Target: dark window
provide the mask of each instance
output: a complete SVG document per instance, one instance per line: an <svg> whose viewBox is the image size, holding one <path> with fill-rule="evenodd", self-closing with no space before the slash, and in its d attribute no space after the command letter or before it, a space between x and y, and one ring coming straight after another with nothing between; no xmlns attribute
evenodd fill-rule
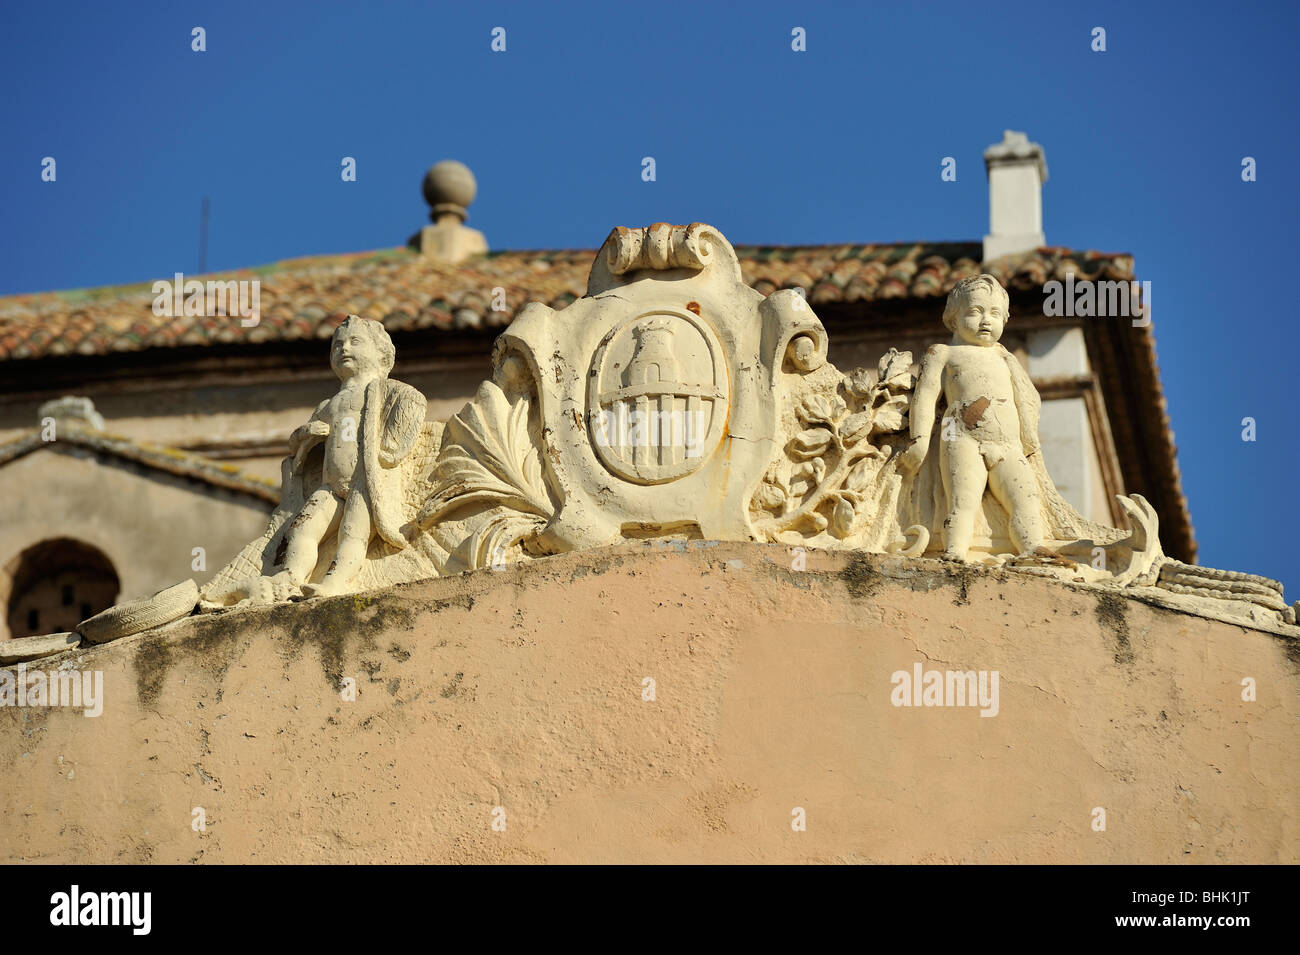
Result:
<svg viewBox="0 0 1300 955"><path fill-rule="evenodd" d="M12 582L5 611L10 636L15 637L73 630L80 621L101 612L114 604L119 592L118 576L106 555L91 545L69 538L58 538L40 542L29 547L0 570L0 581L7 577Z"/></svg>

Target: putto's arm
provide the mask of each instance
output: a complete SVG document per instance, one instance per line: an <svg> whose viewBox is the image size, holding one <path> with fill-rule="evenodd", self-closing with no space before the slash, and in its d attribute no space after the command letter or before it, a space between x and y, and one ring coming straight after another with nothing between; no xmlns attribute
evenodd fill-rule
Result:
<svg viewBox="0 0 1300 955"><path fill-rule="evenodd" d="M904 453L900 462L904 469L913 470L919 468L928 453L936 406L942 385L942 375L947 356L947 347L937 343L928 349L920 361L920 375L910 403L909 416L909 433L914 441Z"/></svg>
<svg viewBox="0 0 1300 955"><path fill-rule="evenodd" d="M329 423L321 417L330 402L326 399L319 404L308 422L296 429L290 436L288 444L290 452L293 456L293 466L295 470L300 469L304 458L314 445L325 438L329 432Z"/></svg>

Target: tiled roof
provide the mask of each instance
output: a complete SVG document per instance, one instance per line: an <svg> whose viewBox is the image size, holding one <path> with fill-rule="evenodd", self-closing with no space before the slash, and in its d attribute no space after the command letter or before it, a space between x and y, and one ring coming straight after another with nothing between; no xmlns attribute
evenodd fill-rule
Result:
<svg viewBox="0 0 1300 955"><path fill-rule="evenodd" d="M40 428L29 429L19 436L0 445L0 466L34 451L60 445L67 445L120 458L176 476L184 477L252 496L273 504L279 504L280 488L278 483L245 472L236 467L180 450L59 422L57 442L44 441Z"/></svg>
<svg viewBox="0 0 1300 955"><path fill-rule="evenodd" d="M243 328L238 317L154 316L152 283L65 292L29 294L0 298L0 361L75 355L97 355L191 346L232 345L328 338L339 321L349 312L382 320L390 332L504 327L528 301L542 301L558 309L583 296L594 250L497 252L454 266L439 264L403 247L384 251L291 260L260 268L185 278L222 281L260 279L261 322L255 327ZM745 281L764 295L780 288L804 287L812 304L937 298L945 295L958 280L981 271L979 242L804 246L736 246ZM1071 270L1077 278L1132 279L1133 257L1045 248L984 265L1011 289L1032 289ZM492 310L495 288L505 289L505 311Z"/></svg>

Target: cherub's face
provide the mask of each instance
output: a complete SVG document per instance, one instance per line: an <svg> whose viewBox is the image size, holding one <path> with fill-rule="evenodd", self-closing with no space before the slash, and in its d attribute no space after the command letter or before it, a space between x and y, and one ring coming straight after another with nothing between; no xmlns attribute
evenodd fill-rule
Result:
<svg viewBox="0 0 1300 955"><path fill-rule="evenodd" d="M1007 310L1002 300L988 289L978 286L968 296L964 308L958 313L955 323L956 336L968 344L991 346L999 341L1007 318Z"/></svg>
<svg viewBox="0 0 1300 955"><path fill-rule="evenodd" d="M371 337L351 323L346 323L338 328L333 337L331 353L331 367L341 380L357 375L367 376L379 373L382 369L379 351Z"/></svg>

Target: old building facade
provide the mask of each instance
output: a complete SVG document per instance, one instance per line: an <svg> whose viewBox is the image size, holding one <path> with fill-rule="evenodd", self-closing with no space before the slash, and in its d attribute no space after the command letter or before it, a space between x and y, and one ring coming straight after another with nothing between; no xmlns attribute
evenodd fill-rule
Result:
<svg viewBox="0 0 1300 955"><path fill-rule="evenodd" d="M423 184L433 222L398 249L290 261L201 279L205 281L259 283L256 321L234 314L186 314L183 294L162 305L157 284L0 298L0 489L10 503L0 554L6 636L66 629L83 610L141 597L184 577L205 578L255 535L275 502L290 433L330 391L331 375L322 358L335 327L351 312L382 321L398 349L395 375L427 396L429 420L444 420L470 400L489 366L493 340L531 300L560 308L583 296L594 250L497 251L464 223L477 186L460 164L438 164ZM1003 338L1041 393L1044 456L1057 488L1083 516L1119 524L1116 494L1143 494L1158 512L1165 551L1186 562L1195 560L1195 543L1156 365L1152 315L1051 314L1045 304L1049 282L1131 284L1137 278L1132 257L1045 245L1041 192L1048 172L1041 148L1010 132L986 153L990 182L990 230L984 241L800 246L735 246L744 282L763 294L793 288L807 299L830 334L830 360L840 368L871 367L891 345L921 353L940 331L944 297L959 280L987 271L1009 290L1011 319ZM88 398L94 409L69 410L57 400L66 394Z"/></svg>

